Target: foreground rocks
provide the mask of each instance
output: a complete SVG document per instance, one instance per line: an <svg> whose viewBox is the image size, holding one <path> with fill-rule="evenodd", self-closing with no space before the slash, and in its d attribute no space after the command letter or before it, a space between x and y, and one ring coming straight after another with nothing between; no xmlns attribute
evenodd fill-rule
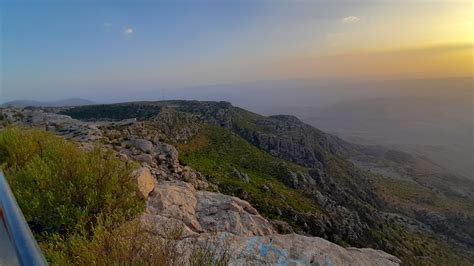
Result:
<svg viewBox="0 0 474 266"><path fill-rule="evenodd" d="M144 219L156 219L151 216L161 216L167 219L175 219L180 221L186 227L185 232L196 233L227 232L244 236L267 235L276 233L271 224L265 219L247 202L237 198L217 193L205 191L197 191L191 184L181 181L159 181L147 202L147 214Z"/></svg>
<svg viewBox="0 0 474 266"><path fill-rule="evenodd" d="M247 202L237 198L213 192L196 190L192 185L181 181L160 181L150 195L147 206L147 211L142 217L142 221L151 233L167 237L162 233L173 228L179 228L181 241L184 249L187 245L211 244L211 248L229 255L231 265L398 265L401 260L382 251L370 249L344 248L321 238L315 237L308 237L296 234L277 234L271 223L264 218Z"/></svg>
<svg viewBox="0 0 474 266"><path fill-rule="evenodd" d="M216 236L201 236L196 239L187 239L186 242L195 244L201 242L207 242L209 238L214 243L220 243L216 248L217 250L225 248L230 258L229 265L377 265L384 266L399 265L400 260L393 256L381 251L370 249L344 248L321 238L303 236L298 234L245 237L223 233Z"/></svg>

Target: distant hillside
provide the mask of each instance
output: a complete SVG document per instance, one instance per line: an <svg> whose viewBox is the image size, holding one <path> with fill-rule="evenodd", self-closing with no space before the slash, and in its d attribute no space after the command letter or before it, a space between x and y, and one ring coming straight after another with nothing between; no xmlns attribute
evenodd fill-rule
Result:
<svg viewBox="0 0 474 266"><path fill-rule="evenodd" d="M472 156L474 149L472 142L474 123L472 116L472 103L470 94L465 93L462 98L451 99L437 97L411 98L407 97L399 98L378 98L350 101L322 107L298 107L274 108L268 114L285 113L296 115L304 121L325 131L334 133L346 140L361 144L374 144L394 147L422 155L445 168L457 174L470 178L474 169L472 162Z"/></svg>
<svg viewBox="0 0 474 266"><path fill-rule="evenodd" d="M8 102L6 102L0 105L0 107L16 107L20 108L29 106L40 107L58 107L73 106L77 106L90 105L95 103L93 102L85 99L79 98L68 98L70 99L65 99L56 101L46 102L27 100L16 100Z"/></svg>

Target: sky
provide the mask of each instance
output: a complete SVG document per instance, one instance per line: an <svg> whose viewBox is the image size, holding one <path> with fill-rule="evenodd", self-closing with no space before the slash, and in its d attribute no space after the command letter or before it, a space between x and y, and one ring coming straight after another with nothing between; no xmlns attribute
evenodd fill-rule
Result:
<svg viewBox="0 0 474 266"><path fill-rule="evenodd" d="M165 89L271 80L309 79L314 80L332 79L337 80L473 77L474 33L473 5L471 1L380 0L376 1L324 1L242 0L210 1L198 0L156 1L146 0L126 1L74 0L68 1L40 0L0 0L0 102L16 99L51 100L70 97L82 97L97 100L131 97Z"/></svg>

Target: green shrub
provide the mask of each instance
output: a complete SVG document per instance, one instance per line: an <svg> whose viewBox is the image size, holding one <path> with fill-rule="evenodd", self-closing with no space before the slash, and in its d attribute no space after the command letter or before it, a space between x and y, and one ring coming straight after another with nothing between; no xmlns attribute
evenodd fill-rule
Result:
<svg viewBox="0 0 474 266"><path fill-rule="evenodd" d="M179 248L178 243L183 230L170 229L169 233L164 233L165 239L149 233L136 217L143 209L145 203L136 196L136 185L131 176L135 166L117 160L112 153L98 147L92 152L81 151L76 145L50 133L38 130L9 127L0 132L0 167L5 173L17 200L48 261L52 265L227 265L228 257L224 251L221 256L211 250L192 246L187 249ZM187 252L192 254L187 257L183 255Z"/></svg>
<svg viewBox="0 0 474 266"><path fill-rule="evenodd" d="M135 166L119 161L113 154L98 147L93 152L86 152L79 149L76 145L50 133L31 129L22 129L10 127L0 132L0 167L5 173L21 209L30 227L41 244L54 243L59 250L64 246L60 244L74 235L93 236L98 217L106 217L111 230L125 221L130 220L143 210L144 202L136 196L136 185L131 176ZM50 255L46 250L46 256Z"/></svg>
<svg viewBox="0 0 474 266"><path fill-rule="evenodd" d="M112 153L97 148L92 152L84 152L71 143L49 133L36 130L9 128L0 133L0 162L25 217L35 232L62 233L73 230L77 227L93 223L97 215L121 214L125 219L132 217L142 209L143 204L135 193L135 184L131 176L134 167L116 159Z"/></svg>
<svg viewBox="0 0 474 266"><path fill-rule="evenodd" d="M91 235L84 231L79 231L71 235L66 239L60 237L53 239L41 245L49 256L51 263L57 265L138 265L177 265L178 260L182 258L177 256L176 245L167 240L157 237L146 232L138 220L129 221L111 230L111 225L108 219L99 219L98 223L95 225Z"/></svg>

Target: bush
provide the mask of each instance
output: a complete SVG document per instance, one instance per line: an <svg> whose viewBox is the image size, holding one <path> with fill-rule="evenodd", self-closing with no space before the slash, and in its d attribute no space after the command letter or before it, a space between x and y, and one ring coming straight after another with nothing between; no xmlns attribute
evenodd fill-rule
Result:
<svg viewBox="0 0 474 266"><path fill-rule="evenodd" d="M176 265L181 258L176 251L176 245L171 242L150 234L145 231L138 220L129 221L114 229L110 230L111 225L107 223L108 219L100 219L93 229L93 233L90 237L85 231L75 233L67 239L60 238L52 239L41 246L50 256L50 260L53 264L60 265L68 265L72 264L81 265Z"/></svg>
<svg viewBox="0 0 474 266"><path fill-rule="evenodd" d="M204 266L224 266L228 264L229 258L226 247L220 247L212 246L207 243L186 243L184 246L180 239L183 232L183 228L171 228L167 231L162 233L163 237L151 234L138 219L125 223L113 230L108 230L109 226L103 219L99 219L98 223L94 228L92 237L87 237L82 233L73 234L66 242L59 238L41 246L50 254L52 264L59 265L69 265L73 264L80 265L181 265Z"/></svg>
<svg viewBox="0 0 474 266"><path fill-rule="evenodd" d="M0 132L0 168L5 172L11 187L27 221L39 241L47 242L59 239L65 240L79 233L85 237L91 236L96 225L98 217L106 217L109 226L108 230L124 222L133 218L143 210L144 202L136 196L136 185L131 176L135 166L119 161L113 154L98 147L93 152L86 152L79 149L72 143L50 133L31 129L22 129L10 127Z"/></svg>
<svg viewBox="0 0 474 266"><path fill-rule="evenodd" d="M226 251L219 254L208 248L197 246L178 247L183 229L169 229L164 238L148 233L136 217L144 209L144 202L136 196L136 185L131 176L135 166L117 160L113 154L98 147L92 152L81 151L76 145L50 133L32 129L24 129L9 127L0 132L0 167L5 173L17 200L48 261L53 265L211 265L219 266L228 264L228 257Z"/></svg>
<svg viewBox="0 0 474 266"><path fill-rule="evenodd" d="M93 222L97 215L119 214L128 220L142 210L143 203L136 195L135 184L131 176L134 167L116 159L112 153L97 148L92 152L84 152L71 143L49 133L36 130L21 130L17 128L9 128L0 133L0 162L25 217L35 232L64 233L73 230L78 226L84 226Z"/></svg>

